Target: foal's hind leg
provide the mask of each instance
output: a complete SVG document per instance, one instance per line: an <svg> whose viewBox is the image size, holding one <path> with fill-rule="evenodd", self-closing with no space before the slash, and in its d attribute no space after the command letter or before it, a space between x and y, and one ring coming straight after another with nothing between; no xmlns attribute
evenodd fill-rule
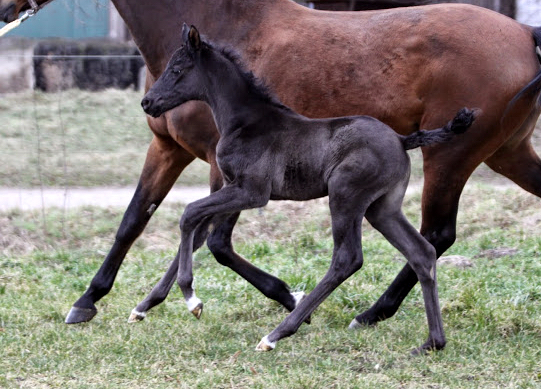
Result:
<svg viewBox="0 0 541 389"><path fill-rule="evenodd" d="M331 210L334 247L331 264L329 269L323 278L306 298L302 300L299 304L276 329L262 339L255 349L259 351L271 351L280 339L293 335L300 326L325 299L344 281L362 267L363 259L361 241L361 227L365 206L360 198L352 199L347 196L334 196L329 192L329 202Z"/></svg>
<svg viewBox="0 0 541 389"><path fill-rule="evenodd" d="M436 254L434 249L407 220L400 209L403 195L403 190L398 190L402 193L389 194L372 204L367 211L366 216L367 220L395 247L407 258L409 264L414 270L421 284L429 329L429 336L426 342L414 352L433 349L443 349L446 344L437 290L436 271ZM356 328L360 323L354 318L349 328Z"/></svg>
<svg viewBox="0 0 541 389"><path fill-rule="evenodd" d="M453 149L451 142L444 145L437 145L423 150L424 163L424 182L422 204L422 212L423 216L420 234L436 249L437 258L441 255L454 243L456 235L456 221L460 196L467 179L482 160L482 154L474 155L467 150ZM373 306L356 317L357 322L366 325L371 325L391 317L396 313L402 302L418 281L415 271L411 268L410 264L406 264L391 284ZM445 161L441 163L433 162L443 159Z"/></svg>
<svg viewBox="0 0 541 389"><path fill-rule="evenodd" d="M487 139L481 137L476 143L459 140L439 146L434 146L423 150L425 177L423 192L423 217L421 233L435 248L438 257L444 253L454 242L456 235L456 222L459 199L466 181L477 166L484 161L494 170L504 175L531 193L541 197L541 162L531 147L530 136L540 112L534 110L505 144L493 144L499 140L494 137ZM417 282L417 275L407 263L385 292L371 308L356 317L357 321L363 324L371 325L394 315L404 299ZM499 123L487 124L485 128L497 128ZM476 127L474 131L487 131L482 128Z"/></svg>

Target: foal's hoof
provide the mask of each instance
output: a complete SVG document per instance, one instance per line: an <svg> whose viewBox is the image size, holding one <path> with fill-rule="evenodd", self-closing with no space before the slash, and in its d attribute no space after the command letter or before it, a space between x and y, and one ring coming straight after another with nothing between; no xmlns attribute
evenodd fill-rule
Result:
<svg viewBox="0 0 541 389"><path fill-rule="evenodd" d="M355 317L351 322L348 327L349 330L355 330L364 327Z"/></svg>
<svg viewBox="0 0 541 389"><path fill-rule="evenodd" d="M203 304L200 299L194 296L193 296L186 302L189 310L196 318L196 319L200 319L201 316L203 311Z"/></svg>
<svg viewBox="0 0 541 389"><path fill-rule="evenodd" d="M146 312L140 312L134 309L133 309L129 317L128 322L129 323L135 323L144 320L146 316Z"/></svg>
<svg viewBox="0 0 541 389"><path fill-rule="evenodd" d="M271 351L275 348L276 344L275 342L270 342L267 337L268 336L264 336L257 346L255 350L258 351Z"/></svg>
<svg viewBox="0 0 541 389"><path fill-rule="evenodd" d="M200 319L201 316L203 311L203 305L204 304L200 303L192 310L191 309L191 313L197 318L195 319Z"/></svg>
<svg viewBox="0 0 541 389"><path fill-rule="evenodd" d="M81 308L73 306L70 310L65 320L65 324L75 324L89 321L97 314L97 310L95 307L91 308Z"/></svg>

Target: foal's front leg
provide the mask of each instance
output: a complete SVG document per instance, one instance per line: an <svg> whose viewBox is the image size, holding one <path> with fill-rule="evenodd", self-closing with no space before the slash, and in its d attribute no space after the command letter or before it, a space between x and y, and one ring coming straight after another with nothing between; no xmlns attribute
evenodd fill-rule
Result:
<svg viewBox="0 0 541 389"><path fill-rule="evenodd" d="M234 185L226 186L205 198L195 201L187 206L180 221L181 237L181 242L177 256L179 263L177 281L185 298L189 310L198 318L201 314L203 306L202 302L196 296L192 286L193 280L192 261L194 238L194 233L199 226L210 218L221 221L230 214L242 211L242 210L264 206L269 200L269 191L265 185L257 187L249 187L245 182L242 187Z"/></svg>
<svg viewBox="0 0 541 389"><path fill-rule="evenodd" d="M215 226L208 238L207 243L210 250L220 265L228 267L246 280L267 297L276 301L291 312L305 296L304 292L291 292L287 284L280 279L258 268L236 253L232 245L232 232L240 213L226 215L225 220L211 220L212 224L207 220L199 225L194 236L194 250L198 249L198 238L210 224ZM128 322L133 323L143 320L150 309L159 304L166 298L177 276L179 259L177 255L164 275L142 302L137 305L131 312ZM307 323L311 322L307 318Z"/></svg>
<svg viewBox="0 0 541 389"><path fill-rule="evenodd" d="M128 321L128 323L135 323L145 319L148 311L157 305L163 302L168 295L177 277L179 261L179 255L177 251L177 254L172 262L166 272L159 281L152 289L150 293L131 311ZM203 243L204 239L208 234L208 230L211 224L213 224L214 220L206 220L200 224L195 232L194 239L194 244L193 251L197 250Z"/></svg>

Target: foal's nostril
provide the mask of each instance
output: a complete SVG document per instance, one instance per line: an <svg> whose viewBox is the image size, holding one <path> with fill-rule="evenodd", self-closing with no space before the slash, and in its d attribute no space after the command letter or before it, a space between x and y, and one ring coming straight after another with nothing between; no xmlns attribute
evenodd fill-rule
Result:
<svg viewBox="0 0 541 389"><path fill-rule="evenodd" d="M142 107L144 111L146 111L150 108L151 104L151 100L145 97L142 101L141 104Z"/></svg>

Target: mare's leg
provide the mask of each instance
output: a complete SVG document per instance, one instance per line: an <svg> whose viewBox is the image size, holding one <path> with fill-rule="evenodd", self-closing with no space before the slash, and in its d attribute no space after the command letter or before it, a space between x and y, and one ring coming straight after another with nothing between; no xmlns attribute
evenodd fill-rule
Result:
<svg viewBox="0 0 541 389"><path fill-rule="evenodd" d="M283 338L293 335L301 325L312 313L332 292L339 285L362 267L363 259L361 241L361 227L363 216L367 201L360 196L349 196L347 190L341 195L329 192L329 203L331 211L334 248L330 267L326 274L309 295L304 298L279 326L261 340L255 350L268 351L274 349L276 342Z"/></svg>
<svg viewBox="0 0 541 389"><path fill-rule="evenodd" d="M221 221L232 214L238 213L243 210L263 206L268 202L269 196L266 189L260 186L256 188L250 188L249 185L254 183L243 183L243 187L233 186L227 186L203 199L195 201L187 206L183 214L180 222L181 236L181 242L178 255L179 261L178 277L177 281L185 298L189 310L198 318L201 313L202 307L202 303L195 295L192 285L193 280L192 263L192 257L194 246L194 234L197 228L209 218L214 218Z"/></svg>
<svg viewBox="0 0 541 389"><path fill-rule="evenodd" d="M486 162L489 167L495 171L505 176L527 191L541 198L541 160L533 149L529 137L514 148L503 148L491 156Z"/></svg>
<svg viewBox="0 0 541 389"><path fill-rule="evenodd" d="M112 247L99 270L92 280L88 288L81 298L75 302L66 319L66 323L70 324L88 321L92 319L98 311L94 304L111 290L116 276L126 254L137 237L141 234L156 208L159 206L184 168L193 161L194 157L170 139L164 139L155 136L150 145L138 186L121 222Z"/></svg>
<svg viewBox="0 0 541 389"><path fill-rule="evenodd" d="M421 283L429 330L428 340L414 352L433 349L443 349L446 343L438 297L436 275L436 254L434 249L407 220L401 210L402 201L405 190L405 185L381 198L370 206L366 213L367 220L379 231L384 235L386 239L406 257L410 266L414 271ZM361 324L354 318L349 328L355 328Z"/></svg>

